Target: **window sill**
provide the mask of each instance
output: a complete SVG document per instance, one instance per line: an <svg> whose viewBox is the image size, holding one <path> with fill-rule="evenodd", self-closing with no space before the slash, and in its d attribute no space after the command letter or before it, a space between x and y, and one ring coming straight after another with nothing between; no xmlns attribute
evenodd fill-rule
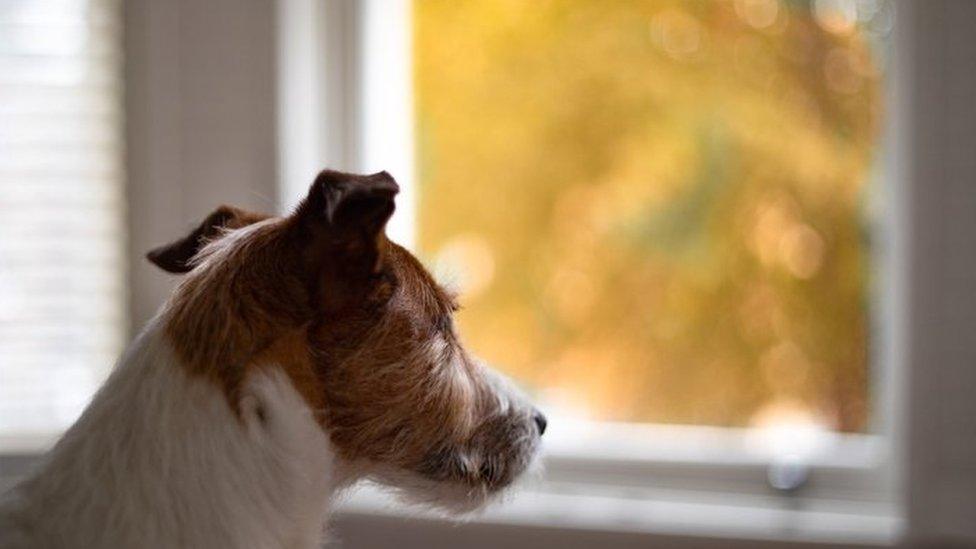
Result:
<svg viewBox="0 0 976 549"><path fill-rule="evenodd" d="M740 540L747 548L766 541L773 547L882 547L894 545L901 536L903 526L890 481L890 451L884 436L816 433L813 440L790 439L769 445L768 433L754 430L683 426L596 423L554 419L546 436L543 473L515 490L509 498L458 524L442 514L400 506L381 488L368 484L347 495L337 516L338 533L358 548L360 536L376 537L387 525L394 540L401 535L407 517L419 546L449 545L448 537L459 535L458 529L477 531L477 539L494 539L497 546L544 546L538 536L548 537L555 547L584 534L592 536L587 543L611 546L616 543L598 536L632 536L638 545L665 540L694 539L693 547L726 547L731 540ZM782 450L791 455L799 453L810 471L807 483L788 493L771 488L766 478Z"/></svg>
<svg viewBox="0 0 976 549"><path fill-rule="evenodd" d="M546 482L653 489L677 489L693 492L785 497L783 493L770 487L768 480L771 466L787 461L801 463L809 472L807 480L792 494L806 499L849 500L859 502L890 502L894 499L889 438L876 435L859 435L789 429L778 431L695 426L592 422L561 419L553 421L544 441L545 451L544 466Z"/></svg>
<svg viewBox="0 0 976 549"><path fill-rule="evenodd" d="M342 537L358 548L358 533L343 525L352 523L369 529L371 536L381 535L378 530L388 526L390 539L407 534L401 529L407 518L418 539L438 539L446 535L464 535L464 530L480 529L478 540L488 546L502 546L491 542L492 535L505 535L505 547L528 547L547 546L538 537L585 534L592 536L623 535L650 543L659 539L692 538L699 540L694 547L729 547L728 542L770 542L779 547L887 547L895 544L901 533L901 522L891 505L880 503L817 501L794 498L746 498L731 494L705 494L681 490L603 489L547 485L520 490L507 499L459 523L437 512L403 507L380 488L371 485L358 488L344 499L336 516L337 530ZM409 540L400 547L412 547ZM589 546L581 541L579 547Z"/></svg>

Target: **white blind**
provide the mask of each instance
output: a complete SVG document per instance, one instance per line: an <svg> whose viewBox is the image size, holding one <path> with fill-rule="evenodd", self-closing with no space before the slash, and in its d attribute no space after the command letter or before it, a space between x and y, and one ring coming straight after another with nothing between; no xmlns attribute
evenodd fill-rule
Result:
<svg viewBox="0 0 976 549"><path fill-rule="evenodd" d="M76 418L119 354L125 329L124 240L123 219L121 35L119 7L113 0L0 0L0 435L48 435L61 430Z"/></svg>

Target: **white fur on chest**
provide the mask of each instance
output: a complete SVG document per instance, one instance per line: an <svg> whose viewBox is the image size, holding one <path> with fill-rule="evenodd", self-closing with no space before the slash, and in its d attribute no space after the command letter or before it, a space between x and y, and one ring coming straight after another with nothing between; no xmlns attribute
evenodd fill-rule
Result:
<svg viewBox="0 0 976 549"><path fill-rule="evenodd" d="M38 472L9 494L0 506L0 547L76 547L299 548L320 546L334 483L332 453L327 437L286 375L272 366L255 373L246 382L241 402L243 421L235 416L216 384L188 374L177 364L172 350L155 324L137 339L122 358L119 366L80 418L45 459Z"/></svg>

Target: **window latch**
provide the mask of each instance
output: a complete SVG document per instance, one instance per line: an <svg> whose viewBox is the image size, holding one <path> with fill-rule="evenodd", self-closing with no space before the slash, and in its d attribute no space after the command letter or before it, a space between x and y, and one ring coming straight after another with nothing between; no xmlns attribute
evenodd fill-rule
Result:
<svg viewBox="0 0 976 549"><path fill-rule="evenodd" d="M810 467L808 462L797 455L792 454L779 457L770 462L767 469L767 481L770 486L777 491L789 494L795 493L807 483L810 475Z"/></svg>

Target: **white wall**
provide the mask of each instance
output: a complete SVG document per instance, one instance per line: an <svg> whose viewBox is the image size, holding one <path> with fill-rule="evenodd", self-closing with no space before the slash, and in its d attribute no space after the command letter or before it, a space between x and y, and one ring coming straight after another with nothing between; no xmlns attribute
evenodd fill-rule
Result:
<svg viewBox="0 0 976 549"><path fill-rule="evenodd" d="M976 107L976 2L961 0L900 2L898 16L904 39L897 49L908 67L898 84L904 91L895 112L905 117L896 151L907 190L909 295L907 323L908 345L908 441L907 450L909 535L916 543L976 545Z"/></svg>
<svg viewBox="0 0 976 549"><path fill-rule="evenodd" d="M182 235L222 202L271 213L277 208L276 127L275 3L263 1L213 0L128 0L125 4L127 159L130 232L131 319L134 332L140 328L169 293L175 279L151 266L143 257L147 249Z"/></svg>

